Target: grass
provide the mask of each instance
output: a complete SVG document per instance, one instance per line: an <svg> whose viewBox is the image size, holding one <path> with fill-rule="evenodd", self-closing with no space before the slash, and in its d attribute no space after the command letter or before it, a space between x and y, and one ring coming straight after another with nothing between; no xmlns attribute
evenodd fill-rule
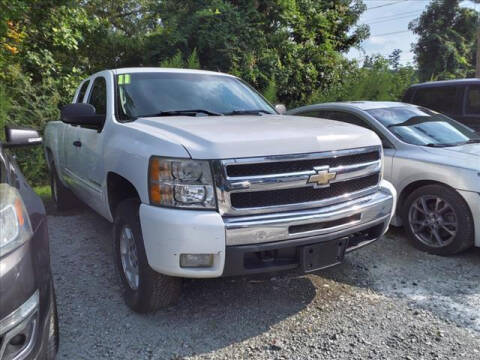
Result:
<svg viewBox="0 0 480 360"><path fill-rule="evenodd" d="M49 185L45 185L47 186L37 186L33 188L37 195L39 195L44 202L47 202L51 200L51 190Z"/></svg>

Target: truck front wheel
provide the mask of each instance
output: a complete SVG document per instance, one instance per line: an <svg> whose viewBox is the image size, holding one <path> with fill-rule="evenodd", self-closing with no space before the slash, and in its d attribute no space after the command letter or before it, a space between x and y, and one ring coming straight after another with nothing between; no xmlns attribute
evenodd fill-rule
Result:
<svg viewBox="0 0 480 360"><path fill-rule="evenodd" d="M180 297L182 284L182 279L159 274L150 267L148 263L144 245L139 216L139 210L140 202L136 199L128 199L123 201L119 204L115 213L114 230L114 260L120 277L126 303L133 311L141 313L153 312L159 309L176 303Z"/></svg>

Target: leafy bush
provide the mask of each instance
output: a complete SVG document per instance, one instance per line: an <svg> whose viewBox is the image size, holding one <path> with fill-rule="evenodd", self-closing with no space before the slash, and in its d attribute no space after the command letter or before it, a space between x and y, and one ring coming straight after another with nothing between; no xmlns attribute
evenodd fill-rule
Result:
<svg viewBox="0 0 480 360"><path fill-rule="evenodd" d="M0 86L0 123L1 137L4 138L3 130L5 125L18 126L25 126L34 128L42 132L45 126L48 121L58 119L59 115L59 111L57 105L62 102L60 96L54 83L48 79L40 83L33 84L31 78L25 75L17 69L11 68L9 74L9 79L7 83ZM36 148L20 149L14 150L18 163L29 182L33 185L43 184L48 183L48 174L42 147L34 147Z"/></svg>
<svg viewBox="0 0 480 360"><path fill-rule="evenodd" d="M341 71L343 75L342 79L325 90L316 90L309 99L307 103L316 103L342 101L371 100L374 101L399 101L408 87L412 84L418 81L416 71L412 66L396 66L392 61L381 56L374 56L372 57L367 57L362 65L355 61L343 63Z"/></svg>

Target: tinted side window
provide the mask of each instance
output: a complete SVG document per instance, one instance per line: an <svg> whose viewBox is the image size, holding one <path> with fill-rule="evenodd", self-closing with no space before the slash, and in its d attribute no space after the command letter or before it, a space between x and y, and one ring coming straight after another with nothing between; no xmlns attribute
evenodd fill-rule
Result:
<svg viewBox="0 0 480 360"><path fill-rule="evenodd" d="M409 88L405 93L402 99L402 101L407 103L411 102L414 91L415 91L414 88Z"/></svg>
<svg viewBox="0 0 480 360"><path fill-rule="evenodd" d="M81 103L83 100L89 84L90 82L91 81L86 81L81 87L78 94L76 101L76 103Z"/></svg>
<svg viewBox="0 0 480 360"><path fill-rule="evenodd" d="M419 88L416 92L412 102L417 105L423 106L430 109L447 114L455 114L458 107L456 103L457 95L457 87L451 86L442 86L444 87Z"/></svg>
<svg viewBox="0 0 480 360"><path fill-rule="evenodd" d="M96 110L97 115L106 115L107 99L106 81L104 77L99 77L94 80L90 95L88 103L94 106Z"/></svg>
<svg viewBox="0 0 480 360"><path fill-rule="evenodd" d="M466 104L466 108L465 110L467 114L474 115L480 115L480 85L472 85L474 86L469 86L469 88L467 94Z"/></svg>

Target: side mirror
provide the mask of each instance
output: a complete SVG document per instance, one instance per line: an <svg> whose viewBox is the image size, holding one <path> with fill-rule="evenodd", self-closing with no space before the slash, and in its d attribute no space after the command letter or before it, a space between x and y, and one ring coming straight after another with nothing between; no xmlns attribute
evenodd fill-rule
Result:
<svg viewBox="0 0 480 360"><path fill-rule="evenodd" d="M95 107L89 104L83 103L75 103L73 104L69 104L65 106L61 109L61 121L70 124L97 128L102 126L105 120L105 115L97 115L96 112Z"/></svg>
<svg viewBox="0 0 480 360"><path fill-rule="evenodd" d="M283 104L276 104L275 106L275 110L280 114L282 115L286 113L287 111L287 109L285 105Z"/></svg>
<svg viewBox="0 0 480 360"><path fill-rule="evenodd" d="M14 127L5 126L5 133L6 143L2 144L4 148L10 148L28 146L40 145L42 142L42 138L36 130L28 128Z"/></svg>

